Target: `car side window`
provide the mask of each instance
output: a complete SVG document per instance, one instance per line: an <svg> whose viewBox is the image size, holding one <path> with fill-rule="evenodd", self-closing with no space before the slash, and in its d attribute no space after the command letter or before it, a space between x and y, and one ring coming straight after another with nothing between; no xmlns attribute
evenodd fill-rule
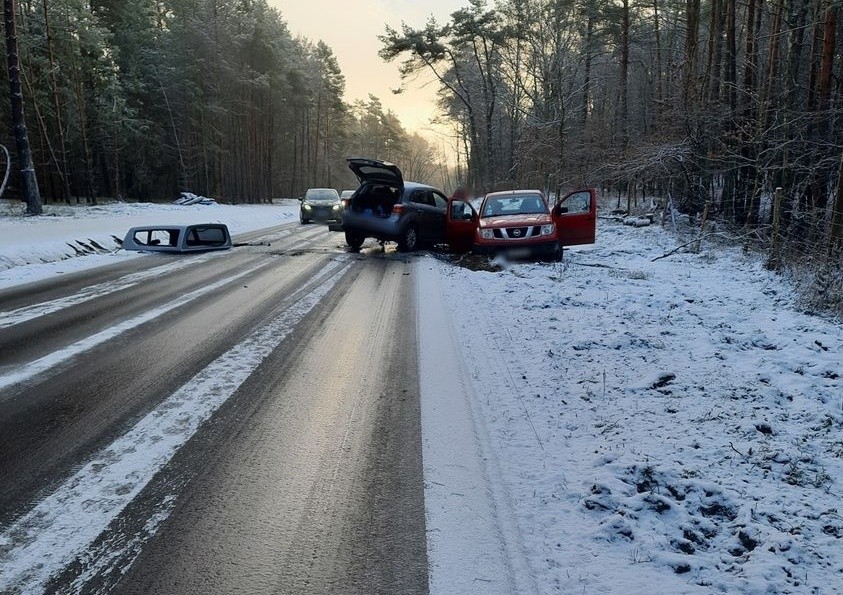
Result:
<svg viewBox="0 0 843 595"><path fill-rule="evenodd" d="M411 196L411 202L430 206L434 206L434 200L430 191L426 190L416 190Z"/></svg>
<svg viewBox="0 0 843 595"><path fill-rule="evenodd" d="M435 205L438 208L444 209L447 207L448 201L446 197L437 192L433 192L432 195Z"/></svg>
<svg viewBox="0 0 843 595"><path fill-rule="evenodd" d="M167 229L155 229L153 230L146 230L135 233L133 238L136 243L140 245L157 246L169 246L173 247L177 246L178 242L179 231Z"/></svg>
<svg viewBox="0 0 843 595"><path fill-rule="evenodd" d="M582 213L590 211L591 196L589 192L584 191L582 192L577 192L567 197L561 205L563 207L560 212L567 213Z"/></svg>

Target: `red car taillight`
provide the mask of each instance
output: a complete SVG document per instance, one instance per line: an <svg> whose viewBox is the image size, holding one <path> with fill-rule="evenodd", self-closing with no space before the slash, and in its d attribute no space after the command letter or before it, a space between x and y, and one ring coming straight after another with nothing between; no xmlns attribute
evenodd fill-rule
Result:
<svg viewBox="0 0 843 595"><path fill-rule="evenodd" d="M405 206L404 205L400 203L396 203L393 207L392 209L392 213L400 216L404 211L405 210Z"/></svg>
<svg viewBox="0 0 843 595"><path fill-rule="evenodd" d="M342 207L343 209L347 209L349 207L350 203L350 198L346 198L341 200Z"/></svg>

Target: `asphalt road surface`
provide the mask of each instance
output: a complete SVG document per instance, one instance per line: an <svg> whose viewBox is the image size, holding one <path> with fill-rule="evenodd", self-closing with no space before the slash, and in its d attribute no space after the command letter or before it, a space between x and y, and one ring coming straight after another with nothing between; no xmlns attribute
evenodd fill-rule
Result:
<svg viewBox="0 0 843 595"><path fill-rule="evenodd" d="M264 593L411 594L428 592L420 432L416 329L411 257L373 247L356 254L346 251L341 235L328 232L324 226L292 224L237 239L250 245L203 255L149 255L85 273L0 292L0 593ZM122 472L123 483L112 489L103 475ZM155 455L172 438L171 456Z"/></svg>

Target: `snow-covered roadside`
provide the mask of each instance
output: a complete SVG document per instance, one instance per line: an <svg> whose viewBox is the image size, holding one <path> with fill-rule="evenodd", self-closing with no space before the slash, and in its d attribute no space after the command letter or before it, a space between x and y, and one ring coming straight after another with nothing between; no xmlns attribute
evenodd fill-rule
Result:
<svg viewBox="0 0 843 595"><path fill-rule="evenodd" d="M185 205L142 203L109 203L98 206L86 206L44 205L44 215L33 217L23 217L21 203L6 200L0 201L0 288L30 282L61 273L98 267L122 259L135 258L141 255L120 250L116 239L122 239L130 227L143 225L212 223L225 223L233 235L294 221L298 214L299 201L286 199L271 205Z"/></svg>
<svg viewBox="0 0 843 595"><path fill-rule="evenodd" d="M677 244L661 228L634 228L602 223L596 246L567 252L564 264L521 264L496 273L473 271L425 258L419 266L435 266L442 274L442 290L483 421L519 526L540 593L843 592L843 517L840 510L843 470L843 330L839 324L796 311L782 281L736 250L675 255L652 262Z"/></svg>
<svg viewBox="0 0 843 595"><path fill-rule="evenodd" d="M416 267L422 434L428 562L430 567L429 587L432 594L525 595L536 593L536 586L525 556L510 502L489 444L487 426L478 407L471 380L465 371L447 304L442 298L441 273L427 262Z"/></svg>

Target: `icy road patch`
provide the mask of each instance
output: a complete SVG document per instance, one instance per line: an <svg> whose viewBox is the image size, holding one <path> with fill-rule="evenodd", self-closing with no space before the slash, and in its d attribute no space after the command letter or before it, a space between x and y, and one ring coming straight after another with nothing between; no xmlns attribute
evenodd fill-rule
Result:
<svg viewBox="0 0 843 595"><path fill-rule="evenodd" d="M273 320L214 361L142 419L127 433L118 439L34 507L0 534L0 593L42 593L50 578L84 553L93 542L201 426L239 387L289 334L300 320L338 283L349 265L346 257L332 262L322 270L308 293L290 300L291 304ZM151 536L166 517L167 510L162 510L146 525Z"/></svg>

